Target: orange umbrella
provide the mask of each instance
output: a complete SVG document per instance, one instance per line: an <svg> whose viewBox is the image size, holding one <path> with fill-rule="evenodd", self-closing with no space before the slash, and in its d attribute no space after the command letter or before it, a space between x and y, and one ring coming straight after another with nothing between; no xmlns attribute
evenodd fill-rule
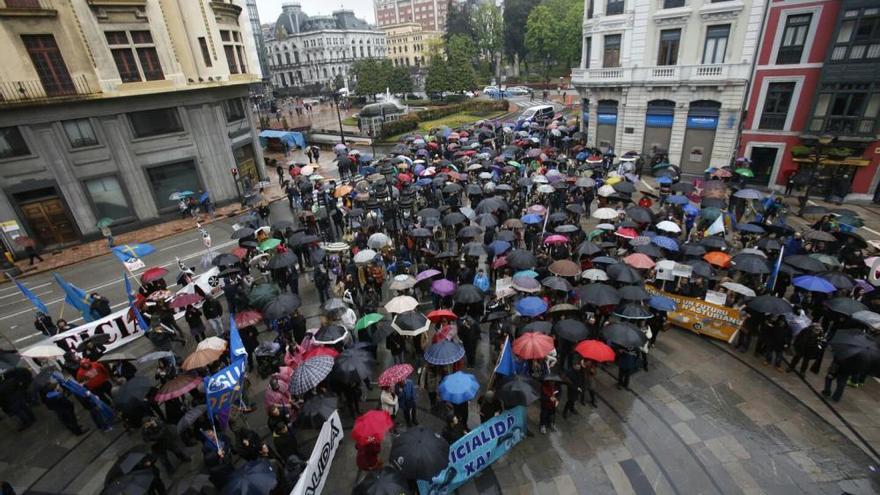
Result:
<svg viewBox="0 0 880 495"><path fill-rule="evenodd" d="M337 198L342 197L352 192L353 188L352 185L344 184L339 186L335 189L334 196Z"/></svg>
<svg viewBox="0 0 880 495"><path fill-rule="evenodd" d="M195 351L186 358L182 364L181 368L188 371L204 367L212 363L221 357L226 351L206 348Z"/></svg>
<svg viewBox="0 0 880 495"><path fill-rule="evenodd" d="M624 263L625 263L634 268L639 269L649 269L655 267L655 262L648 256L642 253L633 253L623 259Z"/></svg>
<svg viewBox="0 0 880 495"><path fill-rule="evenodd" d="M555 347L553 337L535 332L527 332L515 339L513 346L513 350L516 355L522 359L528 360L539 359L544 359Z"/></svg>
<svg viewBox="0 0 880 495"><path fill-rule="evenodd" d="M703 258L704 260L713 265L723 268L727 267L729 265L731 258L728 254L718 251L713 251L704 255Z"/></svg>

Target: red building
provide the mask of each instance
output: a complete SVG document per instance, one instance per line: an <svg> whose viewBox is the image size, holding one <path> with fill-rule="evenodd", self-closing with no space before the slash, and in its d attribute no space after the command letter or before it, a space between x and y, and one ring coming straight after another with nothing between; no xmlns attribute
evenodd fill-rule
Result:
<svg viewBox="0 0 880 495"><path fill-rule="evenodd" d="M839 176L851 181L851 193L863 195L874 193L878 170L877 109L873 102L878 95L877 77L870 76L879 54L866 48L880 42L880 27L874 25L880 20L873 9L860 5L860 1L823 0L812 2L800 0L772 0L767 13L747 102L739 152L752 160L757 185L784 186L789 176L816 161L807 157L797 158L792 155L792 148L797 147L796 151L816 146L821 136L831 136L835 140L825 148L844 148L850 151L847 157L830 157L815 172L813 193L821 196L824 186Z"/></svg>

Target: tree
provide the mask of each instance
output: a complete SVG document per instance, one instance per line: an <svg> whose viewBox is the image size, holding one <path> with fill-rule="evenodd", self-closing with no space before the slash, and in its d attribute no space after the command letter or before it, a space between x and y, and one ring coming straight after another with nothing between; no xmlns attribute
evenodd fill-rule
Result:
<svg viewBox="0 0 880 495"><path fill-rule="evenodd" d="M473 12L473 22L476 37L474 41L479 48L483 56L490 61L492 75L496 74L503 42L503 23L501 11L493 2L483 2Z"/></svg>
<svg viewBox="0 0 880 495"><path fill-rule="evenodd" d="M431 58L428 68L425 81L425 92L429 94L434 93L441 93L450 90L449 79L449 74L447 70L447 63L442 56L436 56Z"/></svg>
<svg viewBox="0 0 880 495"><path fill-rule="evenodd" d="M447 69L450 92L461 92L471 90L476 87L476 76L472 62L476 55L477 51L476 47L471 39L461 34L450 36L447 46Z"/></svg>
<svg viewBox="0 0 880 495"><path fill-rule="evenodd" d="M473 0L458 1L456 0L449 0L447 9L446 32L443 39L448 43L451 38L456 35L463 35L471 39L475 39L477 35L475 26L472 21L472 12L474 9Z"/></svg>
<svg viewBox="0 0 880 495"><path fill-rule="evenodd" d="M387 77L386 69L392 68L390 60L384 59L375 59L371 58L358 60L353 63L350 70L355 79L356 83L354 90L357 94L365 96L375 97L375 94L384 92L386 87Z"/></svg>
<svg viewBox="0 0 880 495"><path fill-rule="evenodd" d="M574 59L580 57L581 44L580 23L583 13L583 4L578 0L547 0L533 9L529 14L526 24L525 44L529 54L543 63L543 77L546 83L549 79L549 71L554 64L563 63L569 66Z"/></svg>
<svg viewBox="0 0 880 495"><path fill-rule="evenodd" d="M520 60L524 60L526 55L527 50L525 44L526 21L530 13L536 4L533 0L505 0L504 4L503 21L503 42L504 52L510 57L514 59L514 68L518 74Z"/></svg>
<svg viewBox="0 0 880 495"><path fill-rule="evenodd" d="M404 66L399 66L395 67L391 67L387 74L387 87L391 93L396 94L400 93L405 94L412 91L413 84L409 68Z"/></svg>

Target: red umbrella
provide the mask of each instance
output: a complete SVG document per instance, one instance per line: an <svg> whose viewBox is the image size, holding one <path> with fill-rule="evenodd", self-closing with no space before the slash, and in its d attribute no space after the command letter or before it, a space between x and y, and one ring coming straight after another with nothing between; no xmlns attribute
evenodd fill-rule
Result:
<svg viewBox="0 0 880 495"><path fill-rule="evenodd" d="M155 397L156 402L160 403L180 397L199 386L203 381L201 377L194 373L185 373L175 377L160 388Z"/></svg>
<svg viewBox="0 0 880 495"><path fill-rule="evenodd" d="M144 271L141 276L141 282L147 283L155 281L160 279L168 274L168 270L162 267L151 267Z"/></svg>
<svg viewBox="0 0 880 495"><path fill-rule="evenodd" d="M363 445L372 441L381 442L384 438L385 433L393 427L394 423L391 417L387 412L380 410L371 410L356 418L351 434L357 445Z"/></svg>
<svg viewBox="0 0 880 495"><path fill-rule="evenodd" d="M301 168L297 166L290 168L289 172L291 176L291 177L295 177L301 174Z"/></svg>
<svg viewBox="0 0 880 495"><path fill-rule="evenodd" d="M638 236L638 234L635 229L627 227L623 227L618 229L614 234L618 236L627 239L633 239Z"/></svg>
<svg viewBox="0 0 880 495"><path fill-rule="evenodd" d="M439 310L434 310L430 312L426 315L429 320L435 323L450 319L455 320L459 318L455 313L450 310L446 309L441 309Z"/></svg>
<svg viewBox="0 0 880 495"><path fill-rule="evenodd" d="M544 241L545 246L546 245L559 244L563 244L568 242L569 240L566 236L557 234L548 236Z"/></svg>
<svg viewBox="0 0 880 495"><path fill-rule="evenodd" d="M186 307L190 305L196 304L202 301L203 297L197 294L193 293L184 293L176 295L172 301L170 305L171 308L182 308Z"/></svg>
<svg viewBox="0 0 880 495"><path fill-rule="evenodd" d="M535 332L527 332L515 339L513 346L513 351L519 357L526 360L541 359L545 358L555 347L553 337Z"/></svg>
<svg viewBox="0 0 880 495"><path fill-rule="evenodd" d="M231 254L241 259L245 257L246 257L248 251L247 248L241 247L240 246L233 249L232 248Z"/></svg>
<svg viewBox="0 0 880 495"><path fill-rule="evenodd" d="M252 310L248 310L235 314L235 322L238 327L245 327L255 325L263 320L263 316L260 312Z"/></svg>
<svg viewBox="0 0 880 495"><path fill-rule="evenodd" d="M634 268L639 269L649 269L654 267L655 265L654 261L648 256L642 253L633 253L623 259L624 263Z"/></svg>
<svg viewBox="0 0 880 495"><path fill-rule="evenodd" d="M584 340L576 345L575 351L583 357L583 358L599 362L610 362L615 360L615 353L611 347L600 341L596 340Z"/></svg>
<svg viewBox="0 0 880 495"><path fill-rule="evenodd" d="M507 265L507 262L506 257L502 256L503 257L496 257L493 261L492 265L493 269L497 269Z"/></svg>
<svg viewBox="0 0 880 495"><path fill-rule="evenodd" d="M303 354L302 359L306 360L313 357L322 356L328 356L335 359L339 354L337 350L331 347L322 346L318 346L311 349Z"/></svg>
<svg viewBox="0 0 880 495"><path fill-rule="evenodd" d="M388 387L393 386L398 383L403 382L406 378L412 374L414 370L412 365L406 363L394 365L382 372L378 378L378 383L380 387Z"/></svg>

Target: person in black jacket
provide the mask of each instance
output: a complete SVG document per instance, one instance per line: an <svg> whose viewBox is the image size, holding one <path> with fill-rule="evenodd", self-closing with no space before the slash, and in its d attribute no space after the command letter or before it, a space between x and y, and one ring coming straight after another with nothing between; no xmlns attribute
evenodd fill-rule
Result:
<svg viewBox="0 0 880 495"><path fill-rule="evenodd" d="M300 456L297 439L286 423L278 423L273 432L273 443L275 451L278 457L284 462L291 456Z"/></svg>
<svg viewBox="0 0 880 495"><path fill-rule="evenodd" d="M35 328L41 333L46 336L52 336L57 334L58 330L56 326L52 321L51 317L42 312L38 311L36 314L36 318L34 324Z"/></svg>
<svg viewBox="0 0 880 495"><path fill-rule="evenodd" d="M83 434L88 430L81 427L78 422L76 416L73 402L66 397L64 391L58 383L50 383L42 390L41 399L48 409L54 412L62 424L75 435L79 436Z"/></svg>
<svg viewBox="0 0 880 495"><path fill-rule="evenodd" d="M569 381L567 388L566 401L563 412L563 418L567 419L568 414L571 413L575 415L579 414L575 407L575 402L580 398L584 388L584 375L580 361L576 360L572 365L567 374Z"/></svg>
<svg viewBox="0 0 880 495"><path fill-rule="evenodd" d="M210 296L205 298L201 309L209 327L215 336L221 336L224 332L224 327L222 318L223 312L222 306L218 300Z"/></svg>
<svg viewBox="0 0 880 495"><path fill-rule="evenodd" d="M821 339L823 330L820 325L814 324L809 327L801 331L795 338L793 343L794 355L787 370L789 372L794 371L799 362L801 363L799 373L803 378L811 360L815 359L819 356Z"/></svg>
<svg viewBox="0 0 880 495"><path fill-rule="evenodd" d="M95 319L102 318L111 314L112 310L108 299L100 294L93 292L90 296L90 311Z"/></svg>
<svg viewBox="0 0 880 495"><path fill-rule="evenodd" d="M197 343L205 338L205 327L202 318L202 312L192 305L189 305L186 310L184 316L189 326L191 334L196 343Z"/></svg>
<svg viewBox="0 0 880 495"><path fill-rule="evenodd" d="M183 451L180 440L176 433L167 425L159 419L155 417L145 417L143 423L142 434L144 441L150 444L153 454L162 461L168 472L173 472L176 466L171 463L168 453L169 451L173 453L179 462L189 463L192 459Z"/></svg>

